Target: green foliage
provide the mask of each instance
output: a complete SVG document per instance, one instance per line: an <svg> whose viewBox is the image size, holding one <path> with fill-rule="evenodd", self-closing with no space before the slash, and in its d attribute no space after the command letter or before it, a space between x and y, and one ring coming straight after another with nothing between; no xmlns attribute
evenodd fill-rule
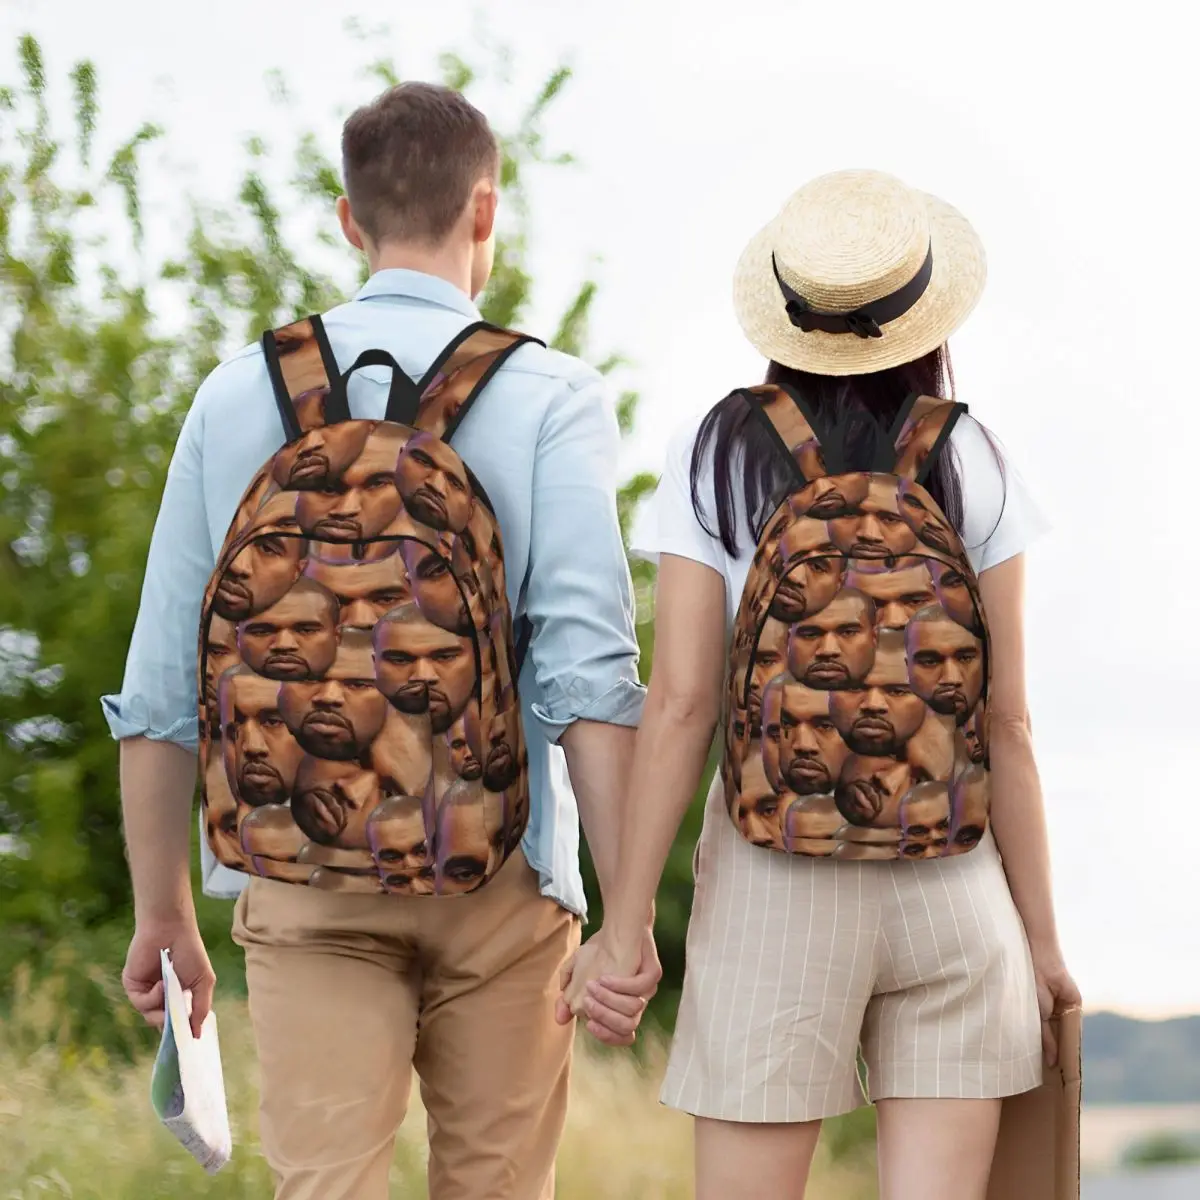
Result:
<svg viewBox="0 0 1200 1200"><path fill-rule="evenodd" d="M1200 1162L1200 1138L1194 1134L1165 1132L1152 1135L1136 1142L1123 1153L1121 1161L1124 1166L1132 1168L1141 1168L1173 1164Z"/></svg>
<svg viewBox="0 0 1200 1200"><path fill-rule="evenodd" d="M0 90L0 927L0 978L12 985L15 964L52 968L63 980L73 1039L102 1040L123 1053L145 1036L110 1003L131 918L129 885L121 840L115 751L96 700L119 685L157 503L179 424L201 379L231 350L256 338L262 328L340 303L362 277L362 265L330 232L330 203L340 192L339 173L313 134L302 135L285 153L262 135L246 139L241 183L233 196L189 196L166 218L177 239L159 262L144 254L143 178L158 168L149 152L170 133L147 123L122 140L103 125L97 72L86 61L70 69L72 112L51 112L42 47L27 36L19 41L17 82ZM494 277L481 306L489 321L521 326L534 293L527 253L533 222L525 186L529 167L571 161L547 143L545 116L570 79L569 68L552 71L509 129L500 129L506 193ZM678 983L690 890L690 844L671 861L660 906L664 954ZM201 922L226 988L241 986L240 955L228 940L229 905L201 900ZM484 47L479 62L448 53L439 63L446 78L468 87L506 79L510 59L503 47ZM558 324L555 345L586 357L596 282L584 278ZM645 670L652 644L652 569L634 562ZM623 527L653 479L639 474L619 496ZM638 398L626 391L619 405L622 430L631 430ZM367 71L378 82L400 78L395 64L383 60ZM288 84L275 72L265 82L274 101L287 102ZM612 354L598 363L608 373L625 365ZM282 187L271 168L290 162ZM318 230L310 240L284 231Z"/></svg>

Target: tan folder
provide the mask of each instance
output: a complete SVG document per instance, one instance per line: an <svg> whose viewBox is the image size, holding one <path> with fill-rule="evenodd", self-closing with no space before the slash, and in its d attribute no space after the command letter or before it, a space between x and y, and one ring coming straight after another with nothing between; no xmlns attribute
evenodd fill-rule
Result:
<svg viewBox="0 0 1200 1200"><path fill-rule="evenodd" d="M1000 1130L986 1200L1080 1200L1080 1123L1082 1064L1082 1013L1076 1007L1052 1018L1058 1038L1058 1064L1044 1068L1043 1085L1030 1092L1003 1100Z"/></svg>

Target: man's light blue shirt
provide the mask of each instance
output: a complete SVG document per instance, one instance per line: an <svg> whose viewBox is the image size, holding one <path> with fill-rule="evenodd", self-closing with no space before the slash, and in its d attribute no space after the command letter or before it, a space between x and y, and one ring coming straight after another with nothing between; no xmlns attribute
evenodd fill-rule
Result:
<svg viewBox="0 0 1200 1200"><path fill-rule="evenodd" d="M522 850L540 878L543 893L582 916L585 905L578 859L578 815L558 737L577 719L636 726L642 705L630 578L619 529L615 503L620 435L610 392L598 372L572 357L535 345L523 345L507 360L454 435L454 447L478 476L495 508L502 534L511 611L531 618L534 636L519 680L530 762L531 817ZM256 473L282 445L285 438L260 349L250 346L217 368L201 386L180 430L152 540L141 601L120 694L102 698L110 728L117 739L140 735L197 748L197 641L204 590L242 495ZM378 271L352 301L325 314L325 324L337 361L345 370L369 347L389 351L411 378L419 379L454 335L481 317L471 301L449 282L410 270ZM386 369L371 366L355 373L348 387L353 417L382 418L390 380ZM207 893L233 897L244 885L246 877L218 865L201 838Z"/></svg>

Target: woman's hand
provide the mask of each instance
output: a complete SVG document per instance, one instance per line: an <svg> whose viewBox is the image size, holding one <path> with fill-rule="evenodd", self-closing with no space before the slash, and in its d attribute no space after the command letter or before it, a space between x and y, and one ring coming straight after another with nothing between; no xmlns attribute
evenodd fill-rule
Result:
<svg viewBox="0 0 1200 1200"><path fill-rule="evenodd" d="M560 981L562 992L557 1004L556 1019L563 1025L574 1017L584 1017L588 1031L602 1043L612 1046L632 1045L648 1002L656 992L662 971L651 929L647 927L638 945L623 948L602 929L580 948L564 969Z"/></svg>
<svg viewBox="0 0 1200 1200"><path fill-rule="evenodd" d="M1042 1030L1043 1051L1048 1065L1055 1066L1058 1059L1058 1047L1050 1020L1053 1015L1078 1006L1082 1003L1080 991L1066 968L1061 952L1057 946L1043 947L1031 946Z"/></svg>

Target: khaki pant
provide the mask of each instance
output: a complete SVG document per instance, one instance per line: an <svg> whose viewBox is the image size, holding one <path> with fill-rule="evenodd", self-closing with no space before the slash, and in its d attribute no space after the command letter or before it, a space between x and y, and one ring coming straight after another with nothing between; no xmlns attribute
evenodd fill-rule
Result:
<svg viewBox="0 0 1200 1200"><path fill-rule="evenodd" d="M579 920L539 894L535 874L518 852L492 881L474 895L444 899L341 895L255 878L236 904L233 938L245 949L251 1011L262 1077L261 1141L277 1180L276 1200L384 1200L395 1137L405 1115L414 1067L420 1079L430 1142L430 1200L548 1200L553 1194L554 1157L565 1119L573 1029L554 1023L558 970L579 941Z"/></svg>

